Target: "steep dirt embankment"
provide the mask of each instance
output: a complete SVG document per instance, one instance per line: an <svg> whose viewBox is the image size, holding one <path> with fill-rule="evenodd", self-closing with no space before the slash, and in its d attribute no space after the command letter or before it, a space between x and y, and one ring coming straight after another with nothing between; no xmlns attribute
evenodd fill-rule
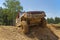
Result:
<svg viewBox="0 0 60 40"><path fill-rule="evenodd" d="M34 26L34 27L30 29L30 34L28 34L26 35L21 33L21 29L18 27L6 26L0 26L0 40L58 40L58 37L51 31L49 27L43 28L42 28L38 26Z"/></svg>
<svg viewBox="0 0 60 40"><path fill-rule="evenodd" d="M52 24L50 25L51 24L48 25L51 31L52 30L59 38L59 40L60 40L60 25L56 24Z"/></svg>

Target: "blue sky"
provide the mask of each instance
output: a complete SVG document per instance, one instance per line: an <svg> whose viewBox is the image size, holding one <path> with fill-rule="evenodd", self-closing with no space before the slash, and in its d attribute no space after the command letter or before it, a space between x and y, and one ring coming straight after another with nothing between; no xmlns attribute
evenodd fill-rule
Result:
<svg viewBox="0 0 60 40"><path fill-rule="evenodd" d="M23 7L23 11L35 11L33 10L38 11L36 10L41 11L39 10L44 11L45 11L48 18L49 17L57 17L55 16L60 17L60 0L20 0L21 4ZM5 1L4 0L0 0L0 6L5 7L1 4Z"/></svg>

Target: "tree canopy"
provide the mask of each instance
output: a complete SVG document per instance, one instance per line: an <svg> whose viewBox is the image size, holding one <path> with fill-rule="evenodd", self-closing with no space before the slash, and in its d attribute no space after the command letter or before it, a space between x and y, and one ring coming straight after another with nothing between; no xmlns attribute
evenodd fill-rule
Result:
<svg viewBox="0 0 60 40"><path fill-rule="evenodd" d="M56 24L60 23L60 18L58 17L54 17L56 18L47 18L47 22L50 23Z"/></svg>
<svg viewBox="0 0 60 40"><path fill-rule="evenodd" d="M3 13L3 22L7 25L13 24L15 21L16 15L17 15L19 11L20 13L23 9L23 6L22 8L21 4L19 0L5 0L5 2L3 4L5 8L2 9L0 6L0 11L1 9L0 13L2 15Z"/></svg>

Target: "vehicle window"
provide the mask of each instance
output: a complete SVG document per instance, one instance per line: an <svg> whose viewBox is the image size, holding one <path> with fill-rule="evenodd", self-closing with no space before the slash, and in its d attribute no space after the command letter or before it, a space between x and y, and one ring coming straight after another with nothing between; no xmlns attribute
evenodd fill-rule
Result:
<svg viewBox="0 0 60 40"><path fill-rule="evenodd" d="M41 15L39 14L32 14L32 17L36 18L34 17L39 17Z"/></svg>

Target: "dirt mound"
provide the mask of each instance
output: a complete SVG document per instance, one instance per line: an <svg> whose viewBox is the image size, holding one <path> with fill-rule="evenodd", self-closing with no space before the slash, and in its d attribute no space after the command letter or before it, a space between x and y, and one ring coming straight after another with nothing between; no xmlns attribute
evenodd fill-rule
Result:
<svg viewBox="0 0 60 40"><path fill-rule="evenodd" d="M52 25L48 25L51 31L52 30L55 34L56 35L59 37L59 40L60 40L60 29L60 25L56 24L50 24Z"/></svg>
<svg viewBox="0 0 60 40"><path fill-rule="evenodd" d="M0 40L58 40L58 38L48 27L44 28L38 27L40 26L35 26L32 28L31 29L29 34L23 34L21 33L21 29L16 27L8 26L1 26L0 29Z"/></svg>

